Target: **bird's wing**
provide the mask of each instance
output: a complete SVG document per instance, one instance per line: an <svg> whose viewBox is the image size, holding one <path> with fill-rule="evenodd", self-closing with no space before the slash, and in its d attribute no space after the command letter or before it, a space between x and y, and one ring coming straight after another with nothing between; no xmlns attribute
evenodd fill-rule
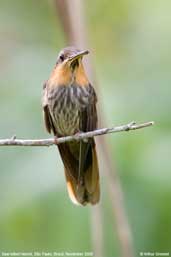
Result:
<svg viewBox="0 0 171 257"><path fill-rule="evenodd" d="M43 86L42 102L43 111L44 121L46 129L50 134L52 130L53 131L55 135L55 130L52 119L50 113L48 105L47 89L47 82L45 82Z"/></svg>
<svg viewBox="0 0 171 257"><path fill-rule="evenodd" d="M95 130L97 127L97 115L96 106L97 98L94 89L90 84L89 86L89 94L90 96L89 103L86 108L83 109L80 113L80 131L86 132ZM88 139L87 142L80 141L80 156L79 160L80 160L79 166L80 168L80 172L84 172L84 171L90 164L91 160L87 159L89 149L91 145L94 146L94 140L92 139ZM85 166L86 164L86 168Z"/></svg>
<svg viewBox="0 0 171 257"><path fill-rule="evenodd" d="M86 141L88 142L80 141L80 148L79 169L79 175L84 177L85 182L87 190L91 193L95 190L98 183L99 177L98 167L96 154L95 143L94 138L90 139ZM83 110L81 114L80 125L80 130L86 132L95 130L97 127L97 113L96 106L97 98L94 90L92 86L90 84L89 88L90 98L90 102L88 106Z"/></svg>
<svg viewBox="0 0 171 257"><path fill-rule="evenodd" d="M95 103L90 103L85 109L80 112L80 131L87 132L96 129L97 123L97 119L96 108ZM91 154L90 156L88 155L90 148L90 147L94 145L94 140L92 139L87 139L84 141L80 141L79 161L79 172L80 177L83 176L85 169L90 165L91 165L92 160L91 159Z"/></svg>

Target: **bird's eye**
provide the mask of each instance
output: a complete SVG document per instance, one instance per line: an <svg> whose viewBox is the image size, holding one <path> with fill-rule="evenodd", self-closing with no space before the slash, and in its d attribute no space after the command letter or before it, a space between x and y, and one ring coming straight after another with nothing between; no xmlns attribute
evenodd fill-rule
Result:
<svg viewBox="0 0 171 257"><path fill-rule="evenodd" d="M63 62L64 60L64 55L62 53L59 58L61 59L59 60Z"/></svg>

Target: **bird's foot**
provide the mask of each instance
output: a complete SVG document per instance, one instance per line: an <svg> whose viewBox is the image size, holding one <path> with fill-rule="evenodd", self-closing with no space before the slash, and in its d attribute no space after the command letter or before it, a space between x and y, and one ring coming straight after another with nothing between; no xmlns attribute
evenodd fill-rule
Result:
<svg viewBox="0 0 171 257"><path fill-rule="evenodd" d="M80 138L79 139L80 134L85 133L82 131L78 131L73 135L78 139L76 140L80 140L81 142L81 140L86 143L88 142L88 138L82 138L84 139Z"/></svg>
<svg viewBox="0 0 171 257"><path fill-rule="evenodd" d="M74 133L74 135L78 141L79 139L80 141L79 136L81 133L81 131L77 131Z"/></svg>
<svg viewBox="0 0 171 257"><path fill-rule="evenodd" d="M54 136L54 142L57 146L58 144L58 137L56 136Z"/></svg>

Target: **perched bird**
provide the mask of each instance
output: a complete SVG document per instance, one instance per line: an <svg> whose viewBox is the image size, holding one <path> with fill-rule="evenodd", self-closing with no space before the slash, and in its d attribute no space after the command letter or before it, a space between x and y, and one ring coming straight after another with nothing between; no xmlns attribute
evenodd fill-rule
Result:
<svg viewBox="0 0 171 257"><path fill-rule="evenodd" d="M85 72L82 61L83 56L88 54L88 51L81 51L72 46L65 48L59 53L55 67L52 72L49 79L45 83L43 87L43 94L42 103L44 115L44 119L46 128L49 133L53 132L54 136L57 138L83 132L91 131L97 129L97 118L96 105L97 99L95 91L88 79ZM99 178L99 171L96 151L94 138L90 138L85 141L75 141L59 144L58 147L64 166L67 184L68 192L71 199L75 204L86 205L87 203L96 204L99 200L100 195Z"/></svg>

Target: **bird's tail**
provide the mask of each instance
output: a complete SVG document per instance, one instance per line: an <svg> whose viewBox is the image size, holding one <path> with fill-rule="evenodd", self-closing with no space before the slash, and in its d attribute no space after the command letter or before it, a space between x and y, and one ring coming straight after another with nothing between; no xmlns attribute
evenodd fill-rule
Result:
<svg viewBox="0 0 171 257"><path fill-rule="evenodd" d="M73 153L71 153L70 149L68 145L69 144L62 144L58 146L65 168L65 172L67 184L67 187L70 198L71 199L73 203L80 205L85 205L88 203L95 204L99 202L100 194L99 175L99 171L96 150L94 141L93 139L93 144L89 145L87 156L85 160L85 163L83 173L82 171L81 176L80 178L79 164L79 160L75 158L74 157Z"/></svg>

